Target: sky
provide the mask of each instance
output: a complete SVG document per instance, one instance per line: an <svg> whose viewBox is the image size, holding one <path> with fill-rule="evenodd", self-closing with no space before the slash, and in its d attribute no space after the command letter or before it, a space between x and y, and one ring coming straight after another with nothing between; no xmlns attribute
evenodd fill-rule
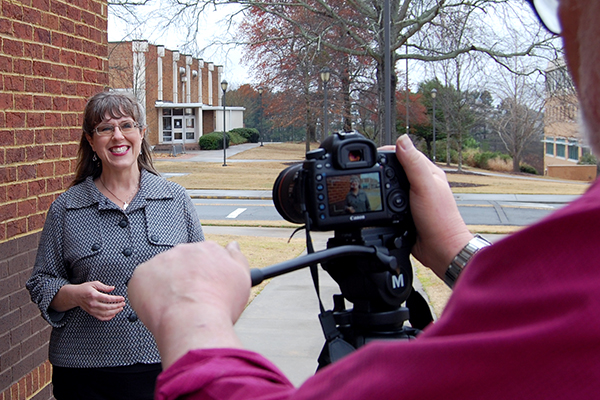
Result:
<svg viewBox="0 0 600 400"><path fill-rule="evenodd" d="M222 65L224 69L223 79L227 80L232 87L238 87L243 84L252 82L252 78L248 72L248 68L241 63L242 53L240 48L231 46L227 47L214 45L224 38L222 32L226 31L224 19L234 10L221 7L218 11L208 10L203 13L201 26L201 30L198 35L198 47L205 50L199 55L194 55L208 62L212 62L216 65ZM170 50L179 50L183 37L177 29L163 30L157 24L145 23L142 29L131 23L126 23L115 15L118 11L109 6L108 25L108 41L146 40L151 44L164 46ZM161 1L151 2L149 7L145 7L135 12L142 14L155 15L161 11ZM158 18L150 18L154 21L158 21Z"/></svg>

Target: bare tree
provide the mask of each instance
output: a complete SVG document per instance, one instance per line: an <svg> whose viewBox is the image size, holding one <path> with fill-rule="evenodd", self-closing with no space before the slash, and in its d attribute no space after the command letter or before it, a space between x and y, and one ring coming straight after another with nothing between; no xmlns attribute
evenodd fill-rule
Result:
<svg viewBox="0 0 600 400"><path fill-rule="evenodd" d="M392 121L395 121L395 91L397 79L394 67L397 61L405 58L426 61L436 61L454 58L465 53L481 53L502 64L510 57L536 54L536 49L552 46L551 37L542 35L537 24L522 24L521 35L531 37L529 41L518 48L509 50L504 45L503 32L516 21L531 18L531 11L513 0L389 0L391 15L391 82L385 82L385 40L384 12L385 0L364 1L360 0L297 0L293 2L270 0L164 0L162 12L166 24L182 23L187 29L187 45L195 44L198 25L193 25L193 21L201 21L200 17L206 8L233 4L239 6L234 14L257 10L277 17L289 24L297 26L300 35L323 48L352 55L372 57L377 67L379 131L383 123L385 84L391 85ZM458 12L463 16L466 24L478 25L477 34L466 39L452 49L440 47L433 28L443 25L443 18ZM311 13L319 23L308 27L295 20L292 9L302 8ZM506 18L481 25L482 18L498 9L510 15ZM340 31L345 39L340 41Z"/></svg>
<svg viewBox="0 0 600 400"><path fill-rule="evenodd" d="M524 149L533 139L540 139L543 132L543 111L545 103L544 88L544 76L540 74L530 75L509 73L498 69L495 91L501 102L497 109L497 113L492 120L492 124L503 143L508 153L513 158L513 171L518 173ZM530 70L524 59L516 60L512 61L514 71L525 71Z"/></svg>

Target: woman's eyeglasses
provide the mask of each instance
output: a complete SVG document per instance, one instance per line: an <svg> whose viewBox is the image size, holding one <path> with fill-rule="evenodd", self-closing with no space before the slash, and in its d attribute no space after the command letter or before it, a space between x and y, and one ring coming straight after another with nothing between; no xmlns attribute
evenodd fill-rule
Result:
<svg viewBox="0 0 600 400"><path fill-rule="evenodd" d="M105 124L101 124L96 127L94 131L97 135L102 136L112 136L114 133L117 127L123 135L133 134L133 133L138 131L138 128L142 126L136 122L130 121L124 121L117 125Z"/></svg>
<svg viewBox="0 0 600 400"><path fill-rule="evenodd" d="M558 15L559 0L527 0L535 12L538 18L542 24L547 30L556 35L560 35L562 31Z"/></svg>

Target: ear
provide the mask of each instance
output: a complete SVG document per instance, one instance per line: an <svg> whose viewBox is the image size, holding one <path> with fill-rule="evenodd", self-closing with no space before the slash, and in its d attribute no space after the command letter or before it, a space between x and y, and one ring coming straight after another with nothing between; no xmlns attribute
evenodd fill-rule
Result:
<svg viewBox="0 0 600 400"><path fill-rule="evenodd" d="M143 140L145 136L147 129L146 127L142 128L140 131L141 139Z"/></svg>
<svg viewBox="0 0 600 400"><path fill-rule="evenodd" d="M91 147L94 152L96 151L94 147L94 143L93 138L95 137L85 134L85 138L86 138Z"/></svg>

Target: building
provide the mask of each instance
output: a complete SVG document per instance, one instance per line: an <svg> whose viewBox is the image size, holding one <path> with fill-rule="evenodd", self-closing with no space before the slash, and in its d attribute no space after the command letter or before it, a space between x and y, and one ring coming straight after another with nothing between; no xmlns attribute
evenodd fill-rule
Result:
<svg viewBox="0 0 600 400"><path fill-rule="evenodd" d="M116 90L124 90L134 93L146 111L149 144L157 149L171 147L178 144L186 148L198 148L198 140L201 135L215 131L223 131L223 123L227 131L243 127L243 107L225 107L225 122L223 112L223 91L221 87L223 67L203 60L142 41L109 42L109 86Z"/></svg>
<svg viewBox="0 0 600 400"><path fill-rule="evenodd" d="M31 302L24 283L31 275L40 235L49 205L72 183L81 131L83 111L87 99L108 86L107 5L105 0L70 1L65 0L46 1L4 1L0 11L0 282L0 399L26 399L41 400L52 399L50 380L52 370L47 358L50 327L42 318L36 305Z"/></svg>
<svg viewBox="0 0 600 400"><path fill-rule="evenodd" d="M592 153L589 147L583 140L583 135L580 134L579 105L573 82L568 72L563 58L550 62L546 72L546 101L544 117L544 174L553 177L577 180L585 180L590 181L596 178L596 165L578 165L581 158Z"/></svg>

